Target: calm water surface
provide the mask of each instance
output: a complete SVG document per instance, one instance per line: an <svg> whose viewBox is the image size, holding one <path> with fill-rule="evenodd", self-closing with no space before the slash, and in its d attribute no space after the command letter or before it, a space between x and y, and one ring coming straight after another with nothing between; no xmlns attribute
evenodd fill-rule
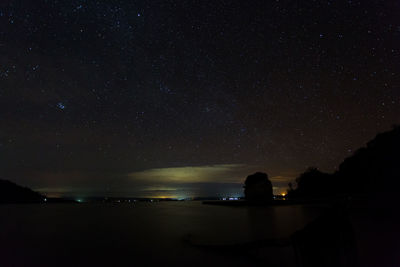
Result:
<svg viewBox="0 0 400 267"><path fill-rule="evenodd" d="M305 207L300 205L272 207L231 207L204 205L196 201L168 202L121 204L78 204L12 205L0 206L1 266L107 266L111 265L118 266L173 265L189 265L193 266L222 264L231 266L264 265L266 260L278 264L283 263L291 265L290 248L272 248L261 253L257 251L248 253L225 252L202 249L191 245L184 240L189 234L197 243L214 245L238 243L267 238L286 238L322 213L323 207ZM272 254L265 260L266 253Z"/></svg>

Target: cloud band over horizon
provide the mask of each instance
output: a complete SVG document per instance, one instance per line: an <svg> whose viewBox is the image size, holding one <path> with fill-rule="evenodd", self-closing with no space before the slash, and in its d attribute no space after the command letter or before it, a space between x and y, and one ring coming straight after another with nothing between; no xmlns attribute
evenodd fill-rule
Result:
<svg viewBox="0 0 400 267"><path fill-rule="evenodd" d="M66 173L37 173L36 183L32 185L33 189L49 195L58 197L63 196L94 196L161 197L181 198L192 197L241 196L243 193L243 184L247 176L257 171L264 171L263 167L244 164L216 164L212 165L190 166L159 168L152 168L144 170L124 173L104 173L103 177L89 172L85 174L80 173L78 178L76 173L72 172ZM275 194L279 194L286 190L288 182L294 178L297 173L293 171L284 173L280 175L269 175L274 187ZM94 179L97 183L93 183Z"/></svg>

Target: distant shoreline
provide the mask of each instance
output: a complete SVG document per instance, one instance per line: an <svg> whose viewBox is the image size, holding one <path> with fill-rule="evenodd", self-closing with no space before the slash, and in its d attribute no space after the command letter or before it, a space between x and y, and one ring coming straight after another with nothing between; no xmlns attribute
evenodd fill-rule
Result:
<svg viewBox="0 0 400 267"><path fill-rule="evenodd" d="M244 200L232 201L215 200L203 201L202 204L210 205L227 206L237 207L242 206L282 206L293 205L316 204L328 204L339 200L329 199L322 200L318 199L294 199L292 200L282 200L260 201L248 201Z"/></svg>

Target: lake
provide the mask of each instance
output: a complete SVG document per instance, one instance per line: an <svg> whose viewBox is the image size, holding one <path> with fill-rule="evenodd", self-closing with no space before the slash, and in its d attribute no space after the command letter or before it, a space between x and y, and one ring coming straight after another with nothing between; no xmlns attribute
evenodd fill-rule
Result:
<svg viewBox="0 0 400 267"><path fill-rule="evenodd" d="M143 202L114 204L110 203L5 205L0 206L1 266L147 266L162 265L195 266L213 265L226 266L294 266L294 255L291 247L270 247L241 252L210 249L206 246L242 243L268 238L284 239L303 227L322 213L325 208L321 206L305 206L299 205L267 207L233 207L205 205L198 201L184 201L180 202ZM205 248L194 246L192 243L205 245Z"/></svg>

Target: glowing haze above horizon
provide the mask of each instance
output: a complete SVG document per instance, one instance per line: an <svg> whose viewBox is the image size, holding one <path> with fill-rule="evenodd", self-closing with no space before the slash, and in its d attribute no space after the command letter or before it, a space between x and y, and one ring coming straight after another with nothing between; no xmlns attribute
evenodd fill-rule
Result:
<svg viewBox="0 0 400 267"><path fill-rule="evenodd" d="M333 172L342 160L377 134L400 122L400 26L398 1L178 1L50 1L7 1L0 2L0 177L27 186L51 196L125 196L150 197L239 196L246 176L257 171L268 172L276 193L285 192L288 183L308 167L315 166L326 172Z"/></svg>

